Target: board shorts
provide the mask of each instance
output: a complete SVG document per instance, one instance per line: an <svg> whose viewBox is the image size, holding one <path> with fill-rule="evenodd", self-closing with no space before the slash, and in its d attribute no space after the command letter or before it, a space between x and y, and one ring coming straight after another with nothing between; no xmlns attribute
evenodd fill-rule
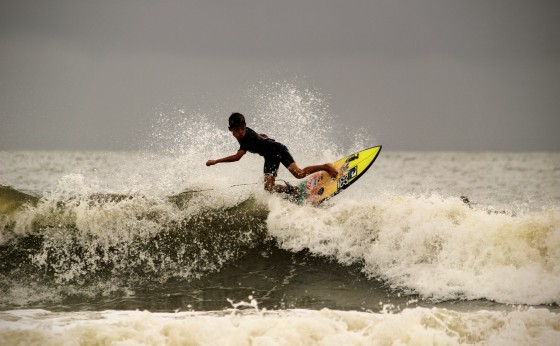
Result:
<svg viewBox="0 0 560 346"><path fill-rule="evenodd" d="M280 143L275 143L274 147L272 152L264 156L265 160L264 165L264 174L267 175L277 176L278 171L280 163L281 163L287 168L293 163L295 162L287 147Z"/></svg>

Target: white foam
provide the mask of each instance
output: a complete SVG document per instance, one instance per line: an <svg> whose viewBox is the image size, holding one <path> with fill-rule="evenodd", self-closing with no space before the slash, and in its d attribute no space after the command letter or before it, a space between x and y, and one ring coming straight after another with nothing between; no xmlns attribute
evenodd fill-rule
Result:
<svg viewBox="0 0 560 346"><path fill-rule="evenodd" d="M152 313L145 311L117 311L54 313L42 310L32 311L7 311L0 313L0 343L7 345L17 344L34 345L95 345L99 344L132 345L244 345L248 344L269 345L413 345L426 344L432 345L481 344L504 345L555 345L560 335L560 316L545 309L533 309L505 312L488 311L460 312L443 309L414 308L391 314L328 310L293 310L256 312L249 310L242 312L229 311L200 313L194 312L162 313Z"/></svg>
<svg viewBox="0 0 560 346"><path fill-rule="evenodd" d="M550 209L518 215L498 214L470 208L458 198L445 198L435 195L428 197L406 196L400 195L359 202L352 200L340 201L325 208L302 207L293 205L278 199L271 199L269 205L271 211L267 221L270 234L275 237L283 248L295 251L306 249L317 255L334 257L339 262L345 264L362 263L364 273L372 277L379 277L387 281L392 287L419 294L423 297L438 300L483 298L503 303L526 304L560 303L560 210Z"/></svg>

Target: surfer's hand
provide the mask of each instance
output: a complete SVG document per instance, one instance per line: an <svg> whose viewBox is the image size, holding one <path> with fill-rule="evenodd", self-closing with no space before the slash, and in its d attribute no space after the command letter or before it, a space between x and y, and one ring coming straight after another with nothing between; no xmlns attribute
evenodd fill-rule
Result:
<svg viewBox="0 0 560 346"><path fill-rule="evenodd" d="M216 160L209 160L206 162L206 166L211 166L216 164Z"/></svg>

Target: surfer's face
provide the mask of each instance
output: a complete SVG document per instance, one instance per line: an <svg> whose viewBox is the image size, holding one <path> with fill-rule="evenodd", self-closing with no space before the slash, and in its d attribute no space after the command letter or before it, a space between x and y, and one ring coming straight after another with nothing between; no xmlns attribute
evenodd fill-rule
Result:
<svg viewBox="0 0 560 346"><path fill-rule="evenodd" d="M236 139L240 139L244 137L246 133L246 126L240 126L233 128L229 128L233 135Z"/></svg>

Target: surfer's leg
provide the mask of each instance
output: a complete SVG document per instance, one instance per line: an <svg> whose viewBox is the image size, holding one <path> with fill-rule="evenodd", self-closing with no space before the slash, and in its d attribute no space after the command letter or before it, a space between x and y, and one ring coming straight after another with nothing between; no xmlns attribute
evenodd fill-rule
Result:
<svg viewBox="0 0 560 346"><path fill-rule="evenodd" d="M270 174L265 174L264 177L264 189L269 192L274 192L275 182L275 176Z"/></svg>
<svg viewBox="0 0 560 346"><path fill-rule="evenodd" d="M330 163L319 165L309 166L302 169L298 167L295 161L292 156L289 152L288 148L281 144L277 148L277 156L282 164L288 169L293 176L299 179L303 178L313 173L320 171L326 171L334 180L338 175L338 173L332 164L328 164Z"/></svg>
<svg viewBox="0 0 560 346"><path fill-rule="evenodd" d="M326 171L330 175L333 180L338 176L338 173L332 164L326 164L309 166L302 169L298 167L296 163L294 162L288 166L288 170L292 173L293 176L299 179L303 178L313 173L320 171Z"/></svg>
<svg viewBox="0 0 560 346"><path fill-rule="evenodd" d="M288 186L275 185L275 180L279 168L280 162L279 158L275 156L266 156L264 166L264 189L269 192L284 193L288 192Z"/></svg>

